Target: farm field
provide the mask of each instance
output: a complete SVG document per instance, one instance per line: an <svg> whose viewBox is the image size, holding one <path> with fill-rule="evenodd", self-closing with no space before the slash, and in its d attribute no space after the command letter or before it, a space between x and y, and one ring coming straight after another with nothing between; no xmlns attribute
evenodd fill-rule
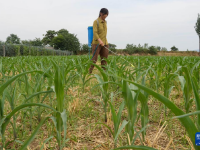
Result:
<svg viewBox="0 0 200 150"><path fill-rule="evenodd" d="M0 144L2 149L55 150L55 149L72 150L95 150L126 149L140 149L181 150L200 149L195 143L195 136L196 132L200 131L200 100L200 57L195 57L143 56L109 56L107 61L106 72L101 68L99 59L92 74L87 74L91 63L88 56L25 56L23 57L0 57ZM181 118L173 118L178 115Z"/></svg>

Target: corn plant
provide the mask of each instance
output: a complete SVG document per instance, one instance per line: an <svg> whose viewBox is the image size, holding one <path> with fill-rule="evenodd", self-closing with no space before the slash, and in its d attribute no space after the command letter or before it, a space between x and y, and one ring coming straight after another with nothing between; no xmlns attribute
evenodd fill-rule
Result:
<svg viewBox="0 0 200 150"><path fill-rule="evenodd" d="M137 118L137 101L139 93L139 91L137 92L131 91L131 87L133 86L132 84L130 85L125 81L127 80L123 80L122 83L122 94L124 98L126 109L127 107L128 115L128 123L126 127L126 133L127 131L129 138L130 136L130 141L132 141L134 136L134 125Z"/></svg>
<svg viewBox="0 0 200 150"><path fill-rule="evenodd" d="M12 111L13 111L15 107L15 102L14 104L15 100L16 86L16 84L12 90L11 88L12 94L12 95L9 94L11 93L6 90L5 89L4 93L10 105ZM17 138L17 134L16 123L16 117L17 116L13 115L13 123L12 123L14 138L15 140Z"/></svg>
<svg viewBox="0 0 200 150"><path fill-rule="evenodd" d="M129 146L124 146L116 148L113 150L126 149L131 149L134 150L132 149L137 150L157 150L155 149L150 147L144 146L140 146L133 145Z"/></svg>
<svg viewBox="0 0 200 150"><path fill-rule="evenodd" d="M165 80L164 78L165 83L164 81L164 87L163 85L164 89L164 96L168 98L169 98L171 92L174 87L173 85L170 85L170 81L171 81L178 75L174 74L167 74ZM164 104L165 118L167 114L167 112L166 107Z"/></svg>
<svg viewBox="0 0 200 150"><path fill-rule="evenodd" d="M84 93L85 89L85 86L87 82L88 82L93 78L95 77L91 77L90 78L91 74L88 74L88 70L90 66L90 63L84 63L84 59L82 62L80 58L79 58L75 60L74 59L72 60L74 64L74 66L76 69L76 71L75 71L79 78L81 79L82 83L82 89Z"/></svg>
<svg viewBox="0 0 200 150"><path fill-rule="evenodd" d="M0 87L0 95L2 95L3 94L3 97L1 101L1 110L0 127L0 134L2 141L2 148L5 148L6 143L4 142L6 141L5 136L5 131L7 126L10 122L11 117L12 117L18 112L22 109L27 107L38 106L44 107L52 110L54 111L56 110L52 108L47 105L43 104L31 103L27 104L23 104L19 106L14 108L9 114L5 115L3 109L4 111L5 95L2 93L4 93L5 89L13 82L18 78L28 73L32 73L35 72L42 73L39 71L31 71L29 72L25 72L17 75L11 78L3 84ZM28 144L29 143L34 139L32 138L28 140ZM13 105L13 101L14 101L12 98L11 105L12 107ZM26 143L24 143L25 147L27 146ZM39 126L41 126L40 124Z"/></svg>
<svg viewBox="0 0 200 150"><path fill-rule="evenodd" d="M66 71L65 73L65 68L58 66L53 60L52 62L54 66L55 72L54 83L55 87L55 91L57 99L56 110L57 110L55 116L52 116L51 118L56 128L56 132L57 132L56 138L58 143L59 150L65 145L66 133L67 125L66 123L67 119L67 115L65 110L64 109L64 95L65 79ZM63 145L62 142L62 135L61 137L62 127L64 131Z"/></svg>
<svg viewBox="0 0 200 150"><path fill-rule="evenodd" d="M183 96L185 101L185 107L186 113L189 113L189 111L191 104L193 100L194 99L189 99L191 98L192 90L192 86L189 79L189 75L188 72L189 74L188 69L185 73L185 77L183 76L178 76L179 80L181 84L181 88L183 92Z"/></svg>
<svg viewBox="0 0 200 150"><path fill-rule="evenodd" d="M1 131L1 135L2 139L3 147L5 146L5 139L4 135L6 127L10 121L11 117L12 117L16 114L15 113L26 107L30 107L35 106L45 107L50 109L57 113L55 117L52 116L51 118L53 121L55 125L57 130L57 134L56 138L58 142L59 148L60 149L61 149L63 145L61 145L61 135L62 127L63 125L65 135L64 136L64 142L62 143L65 143L66 129L66 123L67 119L66 118L66 113L64 109L63 111L64 101L64 86L63 81L65 81L65 78L63 77L63 73L58 66L54 63L55 68L56 70L54 79L55 89L57 97L57 111L53 108L44 104L36 103L31 103L23 104L19 106L12 110L13 111L4 117L3 113L3 109L2 109L1 113L1 119L0 123ZM41 73L43 72L41 71L32 71L28 72L25 72L15 76L10 79L0 87L0 94L2 94L6 87L18 78L28 73L36 72ZM32 134L30 138L26 141L22 147L24 149L27 145L28 144L33 140L33 138L41 125L45 122L43 121L41 122ZM29 97L25 100L26 102L34 96L38 96L38 92L37 94L32 94L34 95ZM3 107L4 103L4 97L3 95L3 100L1 103L1 108L4 108Z"/></svg>
<svg viewBox="0 0 200 150"><path fill-rule="evenodd" d="M103 78L102 79L99 75L95 74L95 76L97 79L98 80L102 95L103 99L103 105L105 117L105 122L107 122L107 112L108 100L109 96L108 87L108 77L104 70L98 66L94 64L100 72Z"/></svg>
<svg viewBox="0 0 200 150"><path fill-rule="evenodd" d="M164 96L158 93L157 93L150 89L140 84L136 83L135 82L124 79L123 80L125 81L133 84L138 87L138 88L143 90L154 97L161 102L166 105L166 107L172 111L176 116L180 116L186 114L180 109L172 102L167 98ZM187 116L183 118L179 118L180 121L185 128L192 142L194 147L196 150L200 149L199 147L195 145L195 136L196 132L198 132L197 128L192 120ZM198 100L197 91L196 93L195 91L196 95L197 100Z"/></svg>
<svg viewBox="0 0 200 150"><path fill-rule="evenodd" d="M124 119L122 123L120 127L120 124L122 111L124 107L124 101L123 101L120 106L117 114L116 115L115 109L111 102L109 102L111 110L113 122L114 124L114 132L112 132L112 133L114 140L114 148L118 147L117 146L117 139L119 135L122 130L127 124L128 122L125 120Z"/></svg>
<svg viewBox="0 0 200 150"><path fill-rule="evenodd" d="M148 101L148 95L149 97L148 93L144 92L146 91L140 90L138 97L139 102L140 100L141 105L141 109L140 113L141 119L141 126L143 130L142 133L143 142L145 141L146 129L147 125L149 121L148 116L149 118L149 114ZM146 86L145 85L145 75L143 78L142 85ZM132 143L133 145L133 142Z"/></svg>

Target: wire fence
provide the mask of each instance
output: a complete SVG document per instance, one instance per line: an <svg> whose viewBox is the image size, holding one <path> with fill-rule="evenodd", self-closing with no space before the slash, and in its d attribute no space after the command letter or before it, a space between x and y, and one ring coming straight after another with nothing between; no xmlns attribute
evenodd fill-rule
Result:
<svg viewBox="0 0 200 150"><path fill-rule="evenodd" d="M46 47L40 46L34 46L19 44L12 44L0 43L0 58L1 56L4 57L21 56L46 56L63 55L73 55L73 53L72 51L64 50L59 50L51 49Z"/></svg>

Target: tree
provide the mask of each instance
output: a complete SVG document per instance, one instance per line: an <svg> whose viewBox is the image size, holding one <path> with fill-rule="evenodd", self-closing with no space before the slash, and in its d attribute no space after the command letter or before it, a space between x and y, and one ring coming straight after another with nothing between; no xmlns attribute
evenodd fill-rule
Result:
<svg viewBox="0 0 200 150"><path fill-rule="evenodd" d="M148 43L145 43L143 47L146 49L148 49Z"/></svg>
<svg viewBox="0 0 200 150"><path fill-rule="evenodd" d="M6 42L6 43L15 44L20 44L20 39L17 35L13 34L9 34L11 35L7 37Z"/></svg>
<svg viewBox="0 0 200 150"><path fill-rule="evenodd" d="M161 51L161 47L159 46L158 46L155 48L159 51Z"/></svg>
<svg viewBox="0 0 200 150"><path fill-rule="evenodd" d="M115 44L108 43L109 48L111 51L109 51L109 53L116 52L116 48L117 46ZM111 51L113 51L111 52Z"/></svg>
<svg viewBox="0 0 200 150"><path fill-rule="evenodd" d="M59 49L64 50L65 48L65 40L63 35L61 34L59 34L59 35L53 38L52 43L55 49Z"/></svg>
<svg viewBox="0 0 200 150"><path fill-rule="evenodd" d="M49 30L45 32L47 33L44 35L43 34L44 38L42 39L42 43L45 45L50 44L48 45L53 46L52 42L53 38L57 35L57 32L53 30Z"/></svg>
<svg viewBox="0 0 200 150"><path fill-rule="evenodd" d="M132 44L127 44L126 47L127 50L133 50L136 46Z"/></svg>
<svg viewBox="0 0 200 150"><path fill-rule="evenodd" d="M4 44L6 42L0 41L0 44Z"/></svg>
<svg viewBox="0 0 200 150"><path fill-rule="evenodd" d="M108 43L109 49L116 49L117 46L114 44Z"/></svg>
<svg viewBox="0 0 200 150"><path fill-rule="evenodd" d="M66 29L63 29L59 30L57 33L56 31L57 35L57 36L54 37L51 42L50 42L53 47L54 45L54 48L63 50L74 51L75 54L77 54L77 51L80 50L80 44L78 38L77 39L76 35L69 33Z"/></svg>
<svg viewBox="0 0 200 150"><path fill-rule="evenodd" d="M69 33L68 30L64 29L62 29L58 31L57 32L53 30L48 30L45 36L42 40L43 44L45 45L49 44L49 45L54 47L56 49L72 51L74 51L75 54L77 54L77 51L80 50L80 44L78 38L77 39L76 35Z"/></svg>
<svg viewBox="0 0 200 150"><path fill-rule="evenodd" d="M64 29L60 29L57 33L57 35L60 34L64 35L69 33L68 30Z"/></svg>
<svg viewBox="0 0 200 150"><path fill-rule="evenodd" d="M81 50L84 52L88 52L89 51L89 47L88 44L83 44Z"/></svg>
<svg viewBox="0 0 200 150"><path fill-rule="evenodd" d="M21 43L25 45L30 45L30 40L22 40Z"/></svg>
<svg viewBox="0 0 200 150"><path fill-rule="evenodd" d="M138 48L142 48L143 47L139 44L138 43Z"/></svg>
<svg viewBox="0 0 200 150"><path fill-rule="evenodd" d="M178 47L177 49L174 45L172 48L171 46L171 51L178 51Z"/></svg>
<svg viewBox="0 0 200 150"><path fill-rule="evenodd" d="M199 37L199 55L200 53L200 14L198 14L197 20L196 24L195 29L196 32Z"/></svg>
<svg viewBox="0 0 200 150"><path fill-rule="evenodd" d="M40 38L36 38L33 40L22 40L21 43L25 45L36 46L43 46L43 43L41 39Z"/></svg>
<svg viewBox="0 0 200 150"><path fill-rule="evenodd" d="M161 51L167 51L167 48L163 47L162 46Z"/></svg>
<svg viewBox="0 0 200 150"><path fill-rule="evenodd" d="M157 50L155 46L150 46L149 49L149 53L152 55L156 55L157 54Z"/></svg>
<svg viewBox="0 0 200 150"><path fill-rule="evenodd" d="M75 36L77 35L71 34L70 33L68 34L63 35L64 39L65 46L65 50L72 51L73 51L76 55L79 49L80 51L80 43L77 37Z"/></svg>
<svg viewBox="0 0 200 150"><path fill-rule="evenodd" d="M41 39L39 38L35 38L34 40L30 40L30 45L33 46L42 46L42 44L43 44Z"/></svg>

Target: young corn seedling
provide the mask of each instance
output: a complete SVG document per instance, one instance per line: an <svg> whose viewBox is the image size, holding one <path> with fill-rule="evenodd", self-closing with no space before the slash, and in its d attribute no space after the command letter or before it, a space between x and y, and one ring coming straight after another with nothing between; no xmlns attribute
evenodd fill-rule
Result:
<svg viewBox="0 0 200 150"><path fill-rule="evenodd" d="M1 110L0 127L0 134L2 141L2 149L5 148L6 143L4 142L6 141L5 136L5 132L6 128L10 122L10 119L18 112L22 109L28 107L37 106L44 107L50 109L54 111L57 111L51 107L50 107L47 105L36 103L21 104L21 105L14 108L9 114L5 115L4 112L5 97L4 92L5 90L9 85L20 77L28 73L31 73L36 72L41 73L41 71L31 71L29 72L24 72L15 76L14 76L8 80L0 86L0 97L3 93L2 99L0 103L1 107L0 106ZM36 133L40 127L43 123L42 121L41 125L40 123L38 127L32 134L31 137L26 140L28 141L24 143L22 147L25 146L23 149L27 146L27 143L30 143L33 139L36 134ZM13 106L13 104L14 99L11 103Z"/></svg>
<svg viewBox="0 0 200 150"><path fill-rule="evenodd" d="M113 123L114 123L114 132L111 134L113 134L114 142L114 148L118 147L117 146L117 140L120 133L127 124L128 122L125 120L124 119L122 123L120 127L121 116L124 106L124 101L123 101L120 106L117 114L116 115L115 109L111 102L109 102L111 110Z"/></svg>
<svg viewBox="0 0 200 150"><path fill-rule="evenodd" d="M178 76L179 80L181 84L181 88L183 92L183 96L185 101L185 107L186 113L189 113L189 111L191 104L193 100L191 98L192 90L192 86L189 79L189 73L187 69L183 69L185 70L185 76Z"/></svg>
<svg viewBox="0 0 200 150"><path fill-rule="evenodd" d="M75 68L76 66L77 71L75 71L77 75L78 75L82 82L82 89L84 94L85 88L86 83L92 79L93 78L95 77L90 77L91 74L88 74L89 66L90 68L90 63L84 63L84 60L80 61L82 60L78 58L78 59L75 60L77 61L73 60L74 64Z"/></svg>
<svg viewBox="0 0 200 150"><path fill-rule="evenodd" d="M7 91L9 90L5 90L4 93L10 105L11 110L13 111L15 107L15 99L16 87L16 83L13 89L11 89L12 93L12 95ZM13 121L12 125L13 129L13 133L14 135L13 134L14 140L18 137L17 136L16 121L16 117L14 114L13 117Z"/></svg>
<svg viewBox="0 0 200 150"><path fill-rule="evenodd" d="M63 63L62 64L61 66L57 65L54 61L52 61L55 70L54 83L56 95L57 100L56 109L57 110L56 115L51 117L56 128L56 132L57 132L56 138L58 143L59 149L60 150L65 146L66 139L67 123L67 116L66 111L64 108L64 102L65 98L64 97L65 93L64 92L65 86L66 76L70 71L70 69L66 68L65 67ZM64 138L62 139L61 133L63 129L64 131ZM63 145L62 143L63 140Z"/></svg>
<svg viewBox="0 0 200 150"><path fill-rule="evenodd" d="M127 131L129 138L130 136L130 141L134 140L133 139L134 133L134 125L137 118L137 101L139 93L139 91L136 92L132 91L131 92L132 85L133 87L132 83L130 86L124 79L122 82L122 94L124 98L126 109L127 107L128 115L128 123L126 127L126 133Z"/></svg>
<svg viewBox="0 0 200 150"><path fill-rule="evenodd" d="M108 77L104 70L98 66L96 65L94 63L94 67L95 65L96 67L100 72L103 78L102 79L99 75L95 74L95 76L97 79L98 80L102 95L103 99L103 105L105 117L105 122L107 122L107 112L108 100L109 96L108 89Z"/></svg>
<svg viewBox="0 0 200 150"><path fill-rule="evenodd" d="M140 84L124 79L123 80L125 81L133 84L138 87L138 88L143 90L154 97L161 102L166 105L166 107L172 111L176 116L180 116L186 114L180 109L172 102L167 98L164 96L158 93L157 93L150 89ZM192 142L195 149L198 150L200 149L200 147L196 146L195 143L195 136L196 132L198 132L197 128L192 120L187 116L183 118L179 118L180 121L185 128ZM195 91L196 95L197 100L198 100L197 91L196 93ZM198 103L200 102L196 102ZM197 105L198 108L198 104Z"/></svg>
<svg viewBox="0 0 200 150"><path fill-rule="evenodd" d="M148 93L144 92L146 91L140 90L139 91L138 100L140 101L141 105L140 117L141 119L142 134L143 142L145 141L146 129L147 125L149 121L149 115L148 100L148 95L149 97ZM145 80L148 70L144 76L143 75L142 85L146 86L145 85ZM133 139L132 145L134 144L134 140ZM134 85L134 87L136 90L137 88L136 86L136 89Z"/></svg>
<svg viewBox="0 0 200 150"><path fill-rule="evenodd" d="M170 82L174 80L173 79L178 75L174 74L169 74L165 76L167 77L163 80L165 80L164 85L164 96L168 98L169 98L171 92L174 87L173 85L170 85ZM165 118L167 114L167 110L165 105L164 104Z"/></svg>

